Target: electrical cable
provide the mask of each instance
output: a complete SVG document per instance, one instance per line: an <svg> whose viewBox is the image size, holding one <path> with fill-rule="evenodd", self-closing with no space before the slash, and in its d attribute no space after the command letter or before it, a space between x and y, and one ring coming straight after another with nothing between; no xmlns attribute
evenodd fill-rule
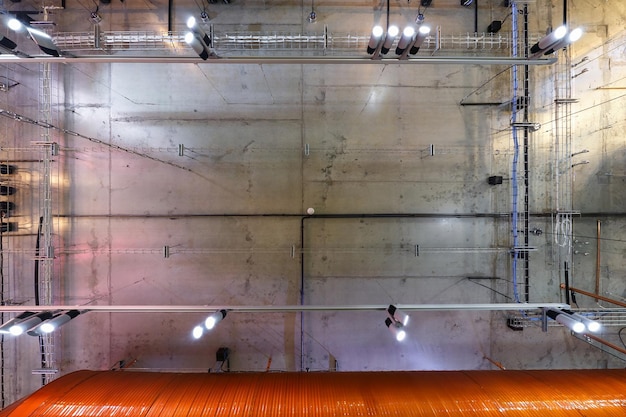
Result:
<svg viewBox="0 0 626 417"><path fill-rule="evenodd" d="M620 328L617 334L620 341L625 348L626 348L626 344L623 338L622 337L621 333L626 327L621 327L623 328Z"/></svg>

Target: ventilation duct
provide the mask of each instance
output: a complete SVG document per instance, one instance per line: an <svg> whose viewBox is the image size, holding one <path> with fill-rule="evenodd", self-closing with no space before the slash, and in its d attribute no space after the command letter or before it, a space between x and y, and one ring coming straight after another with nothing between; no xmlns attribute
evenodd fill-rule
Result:
<svg viewBox="0 0 626 417"><path fill-rule="evenodd" d="M0 417L71 416L89 417L114 415L131 417L148 416L154 417L241 416L271 417L292 416L404 416L494 416L537 417L624 416L626 408L626 370L604 370L526 371L506 370L499 371L352 372L175 374L120 371L78 371L55 380L28 397L0 411Z"/></svg>

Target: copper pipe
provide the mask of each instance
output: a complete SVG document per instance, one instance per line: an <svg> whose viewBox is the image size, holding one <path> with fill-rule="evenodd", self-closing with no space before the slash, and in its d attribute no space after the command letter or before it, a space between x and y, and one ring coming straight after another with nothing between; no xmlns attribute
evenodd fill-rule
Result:
<svg viewBox="0 0 626 417"><path fill-rule="evenodd" d="M600 281L601 247L601 221L597 219L597 245L596 268L596 272L595 293L597 296L600 292ZM598 300L598 298L595 298L596 303Z"/></svg>
<svg viewBox="0 0 626 417"><path fill-rule="evenodd" d="M626 409L626 370L620 369L580 370L431 371L367 372L241 373L200 373L196 374L143 372L81 371L68 374L46 385L30 396L0 411L0 417L92 417L110 415L130 417L165 416L174 417L229 416L281 417L382 416L422 417L427 416L452 417L537 417L623 416Z"/></svg>
<svg viewBox="0 0 626 417"><path fill-rule="evenodd" d="M569 287L570 291L591 297L604 301L623 307L626 307L626 303L596 294L576 288L572 287ZM563 290L565 287L564 283L560 285L560 286Z"/></svg>
<svg viewBox="0 0 626 417"><path fill-rule="evenodd" d="M495 366L502 370L506 370L506 368L500 362L496 361L489 357L485 356L483 356L483 357Z"/></svg>
<svg viewBox="0 0 626 417"><path fill-rule="evenodd" d="M596 336L591 334L584 334L584 337L591 339L596 341L620 352L624 354L626 354L626 349L624 349L607 341Z"/></svg>

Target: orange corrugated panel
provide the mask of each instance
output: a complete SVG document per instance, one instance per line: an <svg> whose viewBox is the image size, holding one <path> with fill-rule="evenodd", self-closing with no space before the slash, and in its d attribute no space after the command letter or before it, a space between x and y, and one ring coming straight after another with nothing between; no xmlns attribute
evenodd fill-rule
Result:
<svg viewBox="0 0 626 417"><path fill-rule="evenodd" d="M383 416L424 417L430 416L481 417L622 417L626 416L626 370L571 370L567 371L482 371L327 373L262 373L186 374L82 371L65 376L49 384L22 401L0 412L0 417L239 417L247 416L266 417L296 416L317 417L340 416Z"/></svg>

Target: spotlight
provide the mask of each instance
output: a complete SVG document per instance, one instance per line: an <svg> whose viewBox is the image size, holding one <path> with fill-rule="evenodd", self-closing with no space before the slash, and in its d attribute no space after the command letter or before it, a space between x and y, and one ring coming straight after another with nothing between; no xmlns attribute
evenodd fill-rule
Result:
<svg viewBox="0 0 626 417"><path fill-rule="evenodd" d="M10 29L14 31L18 31L22 29L24 25L19 20L15 18L11 18L8 22L7 24Z"/></svg>
<svg viewBox="0 0 626 417"><path fill-rule="evenodd" d="M395 51L396 55L401 55L413 41L413 38L415 34L415 30L413 26L408 26L404 29Z"/></svg>
<svg viewBox="0 0 626 417"><path fill-rule="evenodd" d="M381 26L377 25L373 27L372 32L367 48L367 53L371 55L372 54L376 51L378 47L383 34L383 29Z"/></svg>
<svg viewBox="0 0 626 417"><path fill-rule="evenodd" d="M210 330L214 328L217 323L218 323L225 318L227 314L226 310L222 309L222 310L217 311L208 317L206 319L204 323L205 326L207 330Z"/></svg>
<svg viewBox="0 0 626 417"><path fill-rule="evenodd" d="M19 336L26 331L33 328L37 326L45 320L52 318L52 313L48 311L34 314L22 320L15 322L9 329L9 333L15 336Z"/></svg>
<svg viewBox="0 0 626 417"><path fill-rule="evenodd" d="M402 341L406 338L406 333L402 328L402 324L398 322L394 322L391 318L386 318L385 323L385 324L394 335L397 341L401 342Z"/></svg>
<svg viewBox="0 0 626 417"><path fill-rule="evenodd" d="M309 23L314 23L316 20L316 12L313 10L312 10L309 15L307 19Z"/></svg>
<svg viewBox="0 0 626 417"><path fill-rule="evenodd" d="M576 333L582 333L586 328L584 324L563 311L558 310L546 309L546 315L561 324L567 327L571 330Z"/></svg>
<svg viewBox="0 0 626 417"><path fill-rule="evenodd" d="M28 334L32 336L38 336L44 334L50 333L54 331L60 327L76 317L82 313L81 311L77 310L71 310L57 314L46 320L37 326L29 330Z"/></svg>
<svg viewBox="0 0 626 417"><path fill-rule="evenodd" d="M469 7L473 2L473 0L460 0L460 5L465 7Z"/></svg>
<svg viewBox="0 0 626 417"><path fill-rule="evenodd" d="M399 323L403 326L406 326L408 324L409 318L408 314L400 310L395 306L393 305L389 305L388 309L387 307L387 312L392 320L395 322Z"/></svg>
<svg viewBox="0 0 626 417"><path fill-rule="evenodd" d="M430 28L431 27L423 25L419 27L415 40L409 51L412 55L416 54L419 50L421 46L430 32Z"/></svg>
<svg viewBox="0 0 626 417"><path fill-rule="evenodd" d="M9 329L15 324L31 316L35 315L35 313L33 312L27 312L29 311L22 313L6 322L0 326L0 332L1 334L5 334L9 333Z"/></svg>
<svg viewBox="0 0 626 417"><path fill-rule="evenodd" d="M201 338L204 332L204 330L202 326L198 325L199 326L195 326L192 332L192 334L193 338L197 340L197 339Z"/></svg>
<svg viewBox="0 0 626 417"><path fill-rule="evenodd" d="M203 42L199 39L191 32L187 32L184 39L187 44L191 46L194 51L199 55L201 59L205 60L209 58L209 53L206 47Z"/></svg>
<svg viewBox="0 0 626 417"><path fill-rule="evenodd" d="M51 56L60 57L60 51L54 43L51 37L46 33L42 31L29 27L25 27L31 38L38 46L43 52Z"/></svg>
<svg viewBox="0 0 626 417"><path fill-rule="evenodd" d="M563 48L576 41L582 36L583 32L581 28L576 28L554 45L544 52L544 55L549 55Z"/></svg>
<svg viewBox="0 0 626 417"><path fill-rule="evenodd" d="M201 20L205 23L210 20L209 16L207 12L203 10L200 15Z"/></svg>
<svg viewBox="0 0 626 417"><path fill-rule="evenodd" d="M381 54L385 55L386 54L388 53L399 32L398 26L392 25L388 28L385 40L381 49Z"/></svg>
<svg viewBox="0 0 626 417"><path fill-rule="evenodd" d="M530 48L531 57L535 57L540 56L544 52L552 47L556 44L563 38L567 35L567 30L566 26L562 25L547 35L542 38Z"/></svg>
<svg viewBox="0 0 626 417"><path fill-rule="evenodd" d="M562 310L575 319L583 323L587 330L594 333L599 332L601 328L601 324L598 321L592 320L582 315L569 310Z"/></svg>
<svg viewBox="0 0 626 417"><path fill-rule="evenodd" d="M197 23L195 17L190 16L186 23L188 28L204 43L207 48L211 46L211 39Z"/></svg>

